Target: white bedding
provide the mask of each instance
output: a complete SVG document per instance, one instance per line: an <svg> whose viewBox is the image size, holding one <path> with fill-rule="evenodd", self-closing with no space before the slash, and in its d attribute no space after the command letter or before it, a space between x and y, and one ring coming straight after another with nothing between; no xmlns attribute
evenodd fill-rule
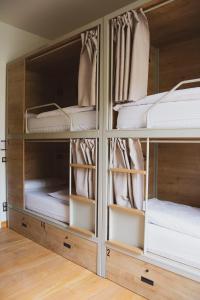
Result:
<svg viewBox="0 0 200 300"><path fill-rule="evenodd" d="M65 179L61 178L54 178L50 177L50 178L30 179L28 179L25 181L25 185L24 187L26 191L31 190L36 190L44 188L53 187L51 186L56 187L60 186L65 185Z"/></svg>
<svg viewBox="0 0 200 300"><path fill-rule="evenodd" d="M52 112L46 112L42 114L48 114L41 117L37 117L38 115L30 117L27 119L27 123L28 131L33 133L52 132L60 132L69 130L73 131L77 131L88 130L96 129L96 111L92 110L88 111L78 112L71 114L70 113L71 120L64 115L62 114L58 114L56 110L54 115Z"/></svg>
<svg viewBox="0 0 200 300"><path fill-rule="evenodd" d="M146 128L191 128L200 127L200 87L188 89L178 90L174 92L160 103L156 106L150 111L148 121L147 118L147 112L152 105L164 95L167 93L161 93L149 96L146 97L136 102L132 102L115 106L113 110L118 111L117 128L120 129Z"/></svg>
<svg viewBox="0 0 200 300"><path fill-rule="evenodd" d="M196 268L200 268L200 239L169 229L153 224L148 224L147 245L147 249L148 251L163 257L192 266Z"/></svg>
<svg viewBox="0 0 200 300"><path fill-rule="evenodd" d="M148 222L182 233L192 236L200 239L200 208L197 208L180 204L175 203L167 201L162 201L154 198L148 200Z"/></svg>
<svg viewBox="0 0 200 300"><path fill-rule="evenodd" d="M76 105L78 106L73 106L62 108L63 111L70 115L73 114L81 112L92 111L94 110L94 106L91 106L83 107ZM53 110L41 113L37 115L37 118L41 118L53 116L58 116L63 115L63 112L61 110L57 109L55 110Z"/></svg>
<svg viewBox="0 0 200 300"><path fill-rule="evenodd" d="M50 196L49 193L53 192L52 188L44 188L42 189L25 191L25 205L26 209L30 210L57 220L62 222L69 223L69 202L65 200L63 200Z"/></svg>

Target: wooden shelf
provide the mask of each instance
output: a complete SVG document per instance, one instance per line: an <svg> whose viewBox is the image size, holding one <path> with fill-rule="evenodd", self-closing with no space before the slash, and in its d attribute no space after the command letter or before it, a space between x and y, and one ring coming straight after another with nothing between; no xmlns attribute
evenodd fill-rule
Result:
<svg viewBox="0 0 200 300"><path fill-rule="evenodd" d="M129 169L123 168L110 168L110 171L113 173L118 173L133 174L137 174L146 175L146 171L144 170Z"/></svg>
<svg viewBox="0 0 200 300"><path fill-rule="evenodd" d="M143 216L144 218L145 214L144 211L133 208L130 208L121 206L114 204L112 204L108 206L110 208L114 210L116 210L120 211L124 213L128 213L129 214Z"/></svg>
<svg viewBox="0 0 200 300"><path fill-rule="evenodd" d="M71 194L70 197L70 199L78 202L89 204L94 204L95 202L95 200L82 196Z"/></svg>
<svg viewBox="0 0 200 300"><path fill-rule="evenodd" d="M121 250L129 252L134 254L141 255L143 254L143 250L140 248L126 244L122 242L114 240L110 240L106 242L106 245L109 246L117 248Z"/></svg>
<svg viewBox="0 0 200 300"><path fill-rule="evenodd" d="M96 167L95 165L85 164L76 164L72 163L71 165L70 163L70 167L74 168L85 169L94 169L95 171Z"/></svg>
<svg viewBox="0 0 200 300"><path fill-rule="evenodd" d="M94 233L86 229L74 226L69 226L69 230L83 235L87 237L92 238L94 235Z"/></svg>

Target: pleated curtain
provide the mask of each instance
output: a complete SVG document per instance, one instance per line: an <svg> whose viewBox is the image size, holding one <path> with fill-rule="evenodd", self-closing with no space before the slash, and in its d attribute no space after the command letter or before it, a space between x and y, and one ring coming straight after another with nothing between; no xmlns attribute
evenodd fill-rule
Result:
<svg viewBox="0 0 200 300"><path fill-rule="evenodd" d="M147 18L141 9L139 12L133 10L111 20L111 28L113 40L113 60L112 58L113 66L113 98L114 102L136 101L147 95L148 77L150 42L150 36Z"/></svg>
<svg viewBox="0 0 200 300"><path fill-rule="evenodd" d="M81 34L82 46L80 57L79 71L78 82L78 104L81 106L96 106L97 90L97 66L98 44L98 29L93 30L87 31Z"/></svg>
<svg viewBox="0 0 200 300"><path fill-rule="evenodd" d="M120 206L136 208L141 210L143 208L144 194L144 175L138 174L117 173L113 173L113 182L114 202ZM122 168L144 170L144 162L141 144L138 139L124 139L116 138L111 140L111 168Z"/></svg>
<svg viewBox="0 0 200 300"><path fill-rule="evenodd" d="M90 139L75 139L77 140L72 140L72 162L78 164L88 164L95 165L96 150L95 141L96 140ZM79 195L92 199L95 199L95 170L89 169L74 168L73 173L74 173L74 177L76 194Z"/></svg>

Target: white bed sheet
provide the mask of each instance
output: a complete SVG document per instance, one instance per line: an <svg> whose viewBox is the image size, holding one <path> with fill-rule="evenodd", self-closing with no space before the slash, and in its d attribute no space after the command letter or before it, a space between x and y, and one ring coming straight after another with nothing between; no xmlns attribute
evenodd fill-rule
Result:
<svg viewBox="0 0 200 300"><path fill-rule="evenodd" d="M173 230L195 237L200 238L200 208L193 207L168 201L159 200L155 198L148 200L148 222Z"/></svg>
<svg viewBox="0 0 200 300"><path fill-rule="evenodd" d="M27 120L27 125L29 132L35 133L50 132L60 132L69 130L73 131L77 131L88 130L96 129L96 111L92 110L94 111L87 111L75 113L70 115L71 119L71 123L70 121L67 117L63 115L59 115L36 118L38 117L29 117Z"/></svg>
<svg viewBox="0 0 200 300"><path fill-rule="evenodd" d="M183 263L196 268L200 268L200 239L172 230L153 224L148 224L147 243L147 251L172 260Z"/></svg>
<svg viewBox="0 0 200 300"><path fill-rule="evenodd" d="M30 210L57 220L62 222L69 223L69 203L70 202L59 199L53 197L47 194L55 191L55 187L53 191L52 188L44 188L42 189L25 191L25 205L26 209Z"/></svg>
<svg viewBox="0 0 200 300"><path fill-rule="evenodd" d="M138 101L115 106L114 110L118 111L117 128L120 129L148 128L196 128L200 127L200 88L193 88L189 89L179 90L173 93L168 97L156 106L150 111L148 121L147 120L147 112L152 105L154 103L167 93L161 93L149 96L146 97Z"/></svg>

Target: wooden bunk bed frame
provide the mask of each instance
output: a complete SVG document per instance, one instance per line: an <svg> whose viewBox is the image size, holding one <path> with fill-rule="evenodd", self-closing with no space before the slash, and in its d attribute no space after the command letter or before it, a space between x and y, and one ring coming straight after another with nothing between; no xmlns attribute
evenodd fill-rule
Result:
<svg viewBox="0 0 200 300"><path fill-rule="evenodd" d="M176 0L161 1L139 0L132 4L69 34L44 49L37 51L8 64L7 69L7 174L7 194L9 206L9 227L82 266L127 288L150 299L168 299L175 300L179 298L186 300L198 300L200 292L200 271L157 256L147 256L145 242L143 248L137 247L113 240L108 240L109 223L108 212L112 210L130 217L142 219L144 223L144 241L147 234L145 212L134 209L122 208L109 202L111 187L109 180L113 172L118 172L135 174L139 172L146 177L145 192L145 199L148 200L149 178L149 160L151 139L155 141L161 139L167 143L171 141L175 142L200 143L200 128L184 129L153 129L119 130L112 129L112 103L110 99L110 84L113 80L110 76L109 22L112 18L132 9L143 7L146 13L156 13L155 8L167 7L170 2L174 4ZM27 107L26 100L27 96L26 67L27 58L45 54L45 52L60 47L81 34L79 33L94 27L99 27L100 37L99 86L98 120L99 126L97 130L90 130L82 132L43 133L39 134L29 133L27 129L27 121L23 118L31 110ZM70 202L91 205L96 201L95 232L74 225L68 226L25 210L24 205L24 184L25 176L24 171L25 143L31 141L63 141L67 139L77 139L80 138L94 138L98 147L98 154L96 158L97 165L86 165L74 164L70 160ZM146 166L144 170L109 169L109 145L108 140L112 138L140 138L146 140ZM72 168L89 168L95 172L97 188L95 200L75 195L71 192ZM159 58L156 44L152 51L152 58L156 65L151 67L151 75L150 84L152 90L157 91L159 85L158 78L158 69L157 65ZM173 90L179 87L179 85L191 83L183 77L181 81ZM59 104L53 103L56 108L64 112ZM161 90L165 90L166 84L162 84ZM159 44L163 42L159 36ZM200 81L197 77L196 82ZM40 105L34 108L44 106Z"/></svg>

